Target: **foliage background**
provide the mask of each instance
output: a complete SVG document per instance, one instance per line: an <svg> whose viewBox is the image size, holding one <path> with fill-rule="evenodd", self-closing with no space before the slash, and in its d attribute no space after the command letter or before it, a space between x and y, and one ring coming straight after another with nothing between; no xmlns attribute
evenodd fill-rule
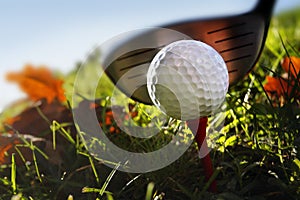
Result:
<svg viewBox="0 0 300 200"><path fill-rule="evenodd" d="M193 144L181 158L166 168L154 172L143 174L130 174L117 171L107 167L103 164L104 160L96 160L85 149L78 139L68 140L68 144L64 148L64 157L60 166L54 164L43 158L31 144L27 144L37 156L37 160L29 165L18 165L14 162L10 165L3 165L0 169L0 199L145 199L217 199L221 200L258 199L299 199L300 193L300 158L299 149L300 141L299 98L287 97L283 103L273 99L265 92L263 87L266 75L279 76L283 73L280 61L287 56L295 56L300 57L300 10L293 10L273 18L264 50L256 68L241 82L229 90L227 98L227 108L225 112L225 125L216 135L212 132L211 139L218 141L211 154L216 168L216 178L218 182L219 194L213 194L207 191L208 184L204 182L203 170L197 155L197 148ZM168 142L174 133L181 131L184 138L185 126L178 121L170 120L161 134L153 140L137 141L121 133L108 135L111 139L119 145L127 146L138 151L142 147L149 151L158 148ZM109 110L110 102L109 96L113 85L105 78L99 86L97 95L101 99L99 103L104 111ZM91 94L89 90L89 77L93 75L93 71L97 65L97 52L83 63L86 67L86 77L82 77L86 82L81 94L86 98ZM141 104L131 102L138 116L134 118L137 123L147 126L150 113L158 111ZM2 115L2 123L9 116L15 115L21 109L29 105L23 102L6 110ZM76 72L76 68L73 72L64 76L66 90L68 99L72 93L72 85ZM55 127L49 125L49 131L54 130L65 136L70 131L69 124L58 123ZM209 123L214 123L212 118ZM157 124L161 123L158 119Z"/></svg>

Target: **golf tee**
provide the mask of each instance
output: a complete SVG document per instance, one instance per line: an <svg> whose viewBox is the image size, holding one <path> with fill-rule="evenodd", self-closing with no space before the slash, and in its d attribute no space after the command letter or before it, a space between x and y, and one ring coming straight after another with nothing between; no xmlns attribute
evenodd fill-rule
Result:
<svg viewBox="0 0 300 200"><path fill-rule="evenodd" d="M208 118L206 117L201 117L200 119L192 120L188 120L187 123L192 132L195 134L195 139L197 143L200 152L201 149L201 155L205 155L201 159L205 175L206 181L210 179L213 174L213 167L208 148L206 138L206 130ZM217 190L216 181L214 180L211 184L209 188L209 191L213 192L217 192Z"/></svg>

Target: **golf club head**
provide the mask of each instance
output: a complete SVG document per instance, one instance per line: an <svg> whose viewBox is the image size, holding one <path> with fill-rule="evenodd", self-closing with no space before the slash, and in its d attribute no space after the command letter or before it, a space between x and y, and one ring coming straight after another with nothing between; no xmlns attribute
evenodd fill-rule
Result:
<svg viewBox="0 0 300 200"><path fill-rule="evenodd" d="M175 41L185 39L192 39L201 41L211 46L223 57L228 69L230 86L238 82L249 73L257 61L262 51L267 34L273 8L276 0L259 0L256 6L250 11L246 13L238 15L208 19L199 19L164 25L159 27L166 29L155 29L137 34L120 40L109 49L103 56L103 61L102 65L106 73L117 86L120 90L133 99L146 104L152 104L152 103L147 91L147 72L150 64L153 58L161 48ZM141 43L146 41L150 46L141 47Z"/></svg>

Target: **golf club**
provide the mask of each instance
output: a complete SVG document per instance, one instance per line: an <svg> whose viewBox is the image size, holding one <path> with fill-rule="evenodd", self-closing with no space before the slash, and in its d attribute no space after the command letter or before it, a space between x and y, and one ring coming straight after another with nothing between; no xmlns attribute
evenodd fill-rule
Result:
<svg viewBox="0 0 300 200"><path fill-rule="evenodd" d="M126 94L130 97L140 102L147 104L153 104L148 94L147 87L147 74L149 66L154 57L160 49L172 42L183 39L187 39L185 36L205 43L213 47L223 58L227 66L229 77L229 84L232 85L241 80L253 68L261 53L267 34L273 7L276 0L259 0L256 6L250 11L244 14L233 16L211 19L201 19L176 23L163 26L162 27L167 29L155 29L136 35L113 45L110 51L105 54L102 64L107 74L117 86ZM206 129L208 117L204 116L198 119L187 120L187 123L194 134L199 149L204 148L207 154L201 159L206 179L208 182L212 179L208 189L212 192L217 192L217 184L213 177L214 172L206 141ZM144 39L156 46L153 48L148 47L140 49L135 48L139 42L143 44ZM183 34L168 34L167 28Z"/></svg>
<svg viewBox="0 0 300 200"><path fill-rule="evenodd" d="M164 25L160 27L179 32L190 37L190 38L204 42L216 49L223 58L227 66L229 75L229 81L230 85L235 84L251 71L258 59L262 50L266 38L273 7L276 0L259 0L256 6L250 11L246 13L232 16L204 19L197 19ZM153 31L145 32L118 42L108 51L102 59L102 64L106 73L110 78L119 88L123 92L133 99L146 104L152 104L147 91L147 79L146 77L149 66L153 58L160 49L174 41L184 39L184 36L177 35L166 36L166 32L162 29L156 29ZM135 49L134 46L138 43L145 40L150 41L156 48L147 48ZM121 78L126 80L119 81ZM118 54L123 51L122 55Z"/></svg>

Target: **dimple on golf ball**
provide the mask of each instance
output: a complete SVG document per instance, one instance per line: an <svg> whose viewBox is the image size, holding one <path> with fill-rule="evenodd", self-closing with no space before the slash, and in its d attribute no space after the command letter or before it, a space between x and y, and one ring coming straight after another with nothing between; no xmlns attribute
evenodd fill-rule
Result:
<svg viewBox="0 0 300 200"><path fill-rule="evenodd" d="M147 77L147 87L149 95L154 105L168 115L174 118L184 120L196 119L203 116L207 116L212 114L218 110L224 101L228 89L229 81L227 68L223 59L214 48L202 42L194 40L180 40L167 45L158 52L153 59L148 70Z"/></svg>

